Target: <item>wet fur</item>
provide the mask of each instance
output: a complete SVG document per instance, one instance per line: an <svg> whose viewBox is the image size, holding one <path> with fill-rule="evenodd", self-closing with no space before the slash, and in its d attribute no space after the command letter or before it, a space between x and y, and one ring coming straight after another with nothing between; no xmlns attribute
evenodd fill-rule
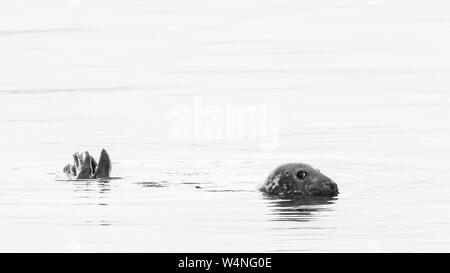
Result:
<svg viewBox="0 0 450 273"><path fill-rule="evenodd" d="M259 189L264 192L270 195L288 196L289 195L305 195L303 196L320 195L334 196L339 193L337 186L333 181L318 170L307 164L299 163L289 163L280 166L273 171ZM296 175L298 171L303 171L308 174L303 179L299 179Z"/></svg>

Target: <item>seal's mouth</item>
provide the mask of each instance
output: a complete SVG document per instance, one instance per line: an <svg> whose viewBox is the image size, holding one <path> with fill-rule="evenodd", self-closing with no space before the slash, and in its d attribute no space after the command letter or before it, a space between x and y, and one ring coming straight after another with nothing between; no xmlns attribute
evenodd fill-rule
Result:
<svg viewBox="0 0 450 273"><path fill-rule="evenodd" d="M313 191L309 192L309 195L314 196L327 196L332 197L337 196L339 192L322 192L316 191Z"/></svg>

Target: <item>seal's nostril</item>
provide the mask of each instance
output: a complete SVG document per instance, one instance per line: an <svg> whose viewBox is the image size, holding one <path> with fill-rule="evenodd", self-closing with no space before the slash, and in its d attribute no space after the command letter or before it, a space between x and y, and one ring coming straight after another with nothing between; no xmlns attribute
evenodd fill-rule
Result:
<svg viewBox="0 0 450 273"><path fill-rule="evenodd" d="M330 185L333 192L333 193L337 194L339 192L338 189L337 184L333 182L331 182Z"/></svg>
<svg viewBox="0 0 450 273"><path fill-rule="evenodd" d="M325 185L326 183L326 185L333 194L337 194L338 193L338 189L337 184L330 180L328 181L326 181Z"/></svg>

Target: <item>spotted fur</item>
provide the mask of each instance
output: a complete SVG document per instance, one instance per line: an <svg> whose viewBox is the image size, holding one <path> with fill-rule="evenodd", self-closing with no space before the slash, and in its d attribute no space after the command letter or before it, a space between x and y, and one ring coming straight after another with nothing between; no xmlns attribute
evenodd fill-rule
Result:
<svg viewBox="0 0 450 273"><path fill-rule="evenodd" d="M265 182L261 185L259 189L264 192L271 195L277 195L281 196L288 195L331 195L333 196L338 194L338 189L336 183L316 169L309 165L301 163L290 163L282 165L274 170L268 177ZM306 174L304 178L299 178L299 172L303 172Z"/></svg>

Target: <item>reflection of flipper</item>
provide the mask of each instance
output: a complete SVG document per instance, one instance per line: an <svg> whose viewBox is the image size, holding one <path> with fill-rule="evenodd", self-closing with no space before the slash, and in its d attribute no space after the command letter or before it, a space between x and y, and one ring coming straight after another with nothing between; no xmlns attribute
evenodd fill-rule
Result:
<svg viewBox="0 0 450 273"><path fill-rule="evenodd" d="M111 168L111 164L109 156L107 152L103 149L101 152L101 153L97 167L94 174L94 178L107 178L110 176Z"/></svg>
<svg viewBox="0 0 450 273"><path fill-rule="evenodd" d="M88 179L92 178L92 159L89 153L87 152L85 152L83 156L79 157L79 158L81 165L79 169L79 172L77 176L77 179Z"/></svg>

